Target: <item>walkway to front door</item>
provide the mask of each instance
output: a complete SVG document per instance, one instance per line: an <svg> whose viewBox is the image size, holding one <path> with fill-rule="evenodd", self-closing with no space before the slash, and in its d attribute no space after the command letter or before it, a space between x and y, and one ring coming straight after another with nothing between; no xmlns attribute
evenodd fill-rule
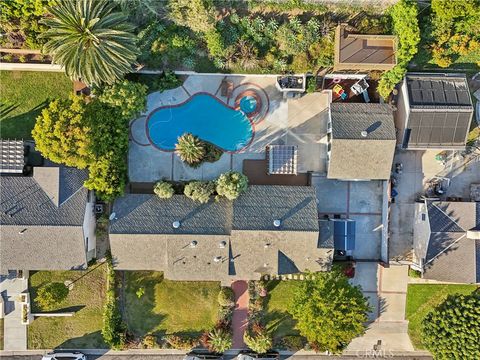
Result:
<svg viewBox="0 0 480 360"><path fill-rule="evenodd" d="M235 308L233 312L232 324L233 332L233 349L242 349L246 348L245 344L243 340L244 333L247 327L248 319L248 305L249 301L248 286L248 282L241 280L233 282L231 286L233 290L235 297Z"/></svg>

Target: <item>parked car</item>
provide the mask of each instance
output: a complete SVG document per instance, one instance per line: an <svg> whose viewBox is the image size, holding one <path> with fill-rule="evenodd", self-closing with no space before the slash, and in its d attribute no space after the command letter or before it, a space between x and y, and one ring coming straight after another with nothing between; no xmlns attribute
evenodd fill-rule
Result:
<svg viewBox="0 0 480 360"><path fill-rule="evenodd" d="M52 352L47 354L42 357L42 360L87 360L86 355L80 352Z"/></svg>
<svg viewBox="0 0 480 360"><path fill-rule="evenodd" d="M259 354L255 352L246 350L240 352L237 356L237 360L262 360L279 359L279 353L274 351L265 353L263 354Z"/></svg>
<svg viewBox="0 0 480 360"><path fill-rule="evenodd" d="M184 360L210 360L217 359L222 360L223 358L223 354L219 353L214 353L197 351L194 351L187 353L184 358Z"/></svg>

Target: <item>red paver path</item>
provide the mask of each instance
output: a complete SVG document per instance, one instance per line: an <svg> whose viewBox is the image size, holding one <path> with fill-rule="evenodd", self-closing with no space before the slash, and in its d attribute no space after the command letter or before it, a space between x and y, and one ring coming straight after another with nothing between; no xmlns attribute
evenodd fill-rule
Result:
<svg viewBox="0 0 480 360"><path fill-rule="evenodd" d="M249 299L248 288L248 282L240 280L233 282L231 286L235 295L235 308L233 312L232 324L233 332L233 349L241 349L246 348L243 338L247 326L248 308Z"/></svg>

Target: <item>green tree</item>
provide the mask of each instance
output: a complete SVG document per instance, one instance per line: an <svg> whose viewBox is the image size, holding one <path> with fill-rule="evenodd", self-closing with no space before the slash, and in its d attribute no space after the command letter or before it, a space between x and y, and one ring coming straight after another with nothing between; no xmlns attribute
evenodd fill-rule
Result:
<svg viewBox="0 0 480 360"><path fill-rule="evenodd" d="M447 296L446 300L429 313L427 314L422 323L422 328L423 342L429 351L433 354L435 359L444 360L459 359L480 359L480 292L477 291L471 294L467 295L456 294Z"/></svg>
<svg viewBox="0 0 480 360"><path fill-rule="evenodd" d="M367 315L370 309L367 300L363 295L360 288L352 286L344 274L338 269L334 268L332 271L312 274L308 275L307 280L301 282L293 297L288 310L297 322L296 327L302 336L305 336L310 343L321 351L329 351L333 353L339 353L350 343L352 339L363 334L365 330L364 324L368 319Z"/></svg>
<svg viewBox="0 0 480 360"><path fill-rule="evenodd" d="M45 53L52 55L53 61L62 65L68 75L74 80L80 79L88 84L113 83L117 80L122 78L124 74L130 72L137 55L136 38L133 32L133 26L127 23L127 18L124 14L117 12L112 12L116 3L104 0L64 0L49 9L52 15L42 21L50 28L41 36L47 39L44 49Z"/></svg>
<svg viewBox="0 0 480 360"><path fill-rule="evenodd" d="M65 300L69 293L69 289L65 284L58 282L52 282L41 287L38 291L35 300L44 310L49 310L55 305Z"/></svg>
<svg viewBox="0 0 480 360"><path fill-rule="evenodd" d="M246 331L244 335L244 341L247 346L252 350L258 353L265 353L271 349L273 344L273 340L271 334L264 328L257 325L255 331L251 330Z"/></svg>
<svg viewBox="0 0 480 360"><path fill-rule="evenodd" d="M208 340L209 348L215 352L222 353L226 351L231 348L232 344L232 335L226 330L222 328L216 328L209 332L208 336Z"/></svg>
<svg viewBox="0 0 480 360"><path fill-rule="evenodd" d="M146 100L147 86L136 82L132 82L125 80L118 82L112 85L106 86L99 91L98 98L99 101L110 106L119 108L122 116L127 119L132 119L140 114L146 107Z"/></svg>
<svg viewBox="0 0 480 360"><path fill-rule="evenodd" d="M191 166L199 165L205 156L205 148L203 142L197 137L191 134L187 133L178 138L175 150L181 160L185 162Z"/></svg>
<svg viewBox="0 0 480 360"><path fill-rule="evenodd" d="M216 190L218 195L223 196L230 200L235 200L243 193L247 190L248 184L248 178L240 172L230 171L220 175L216 182Z"/></svg>
<svg viewBox="0 0 480 360"><path fill-rule="evenodd" d="M201 33L205 33L213 29L215 25L215 9L211 0L169 0L168 4L169 18L178 25L187 27L196 32Z"/></svg>
<svg viewBox="0 0 480 360"><path fill-rule="evenodd" d="M55 100L49 103L48 107L42 110L41 115L37 117L36 123L32 132L32 136L35 141L36 149L40 151L44 157L54 162L83 169L87 167L94 159L90 151L91 141L91 128L84 122L85 104L81 97L73 96L69 99Z"/></svg>
<svg viewBox="0 0 480 360"><path fill-rule="evenodd" d="M171 183L163 181L160 181L155 184L154 191L154 193L160 198L164 199L168 199L172 197L173 196L175 192L173 187Z"/></svg>
<svg viewBox="0 0 480 360"><path fill-rule="evenodd" d="M184 193L187 197L195 201L202 203L206 203L209 201L215 190L215 186L213 182L192 181L185 186Z"/></svg>

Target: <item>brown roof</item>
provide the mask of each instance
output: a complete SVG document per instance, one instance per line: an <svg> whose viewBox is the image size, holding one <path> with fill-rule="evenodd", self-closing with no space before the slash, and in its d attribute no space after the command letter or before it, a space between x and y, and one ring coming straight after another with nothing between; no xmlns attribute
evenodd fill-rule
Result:
<svg viewBox="0 0 480 360"><path fill-rule="evenodd" d="M352 34L346 30L346 24L342 24L337 26L335 34L335 49L334 70L388 70L392 68L396 65L396 36L388 35Z"/></svg>

